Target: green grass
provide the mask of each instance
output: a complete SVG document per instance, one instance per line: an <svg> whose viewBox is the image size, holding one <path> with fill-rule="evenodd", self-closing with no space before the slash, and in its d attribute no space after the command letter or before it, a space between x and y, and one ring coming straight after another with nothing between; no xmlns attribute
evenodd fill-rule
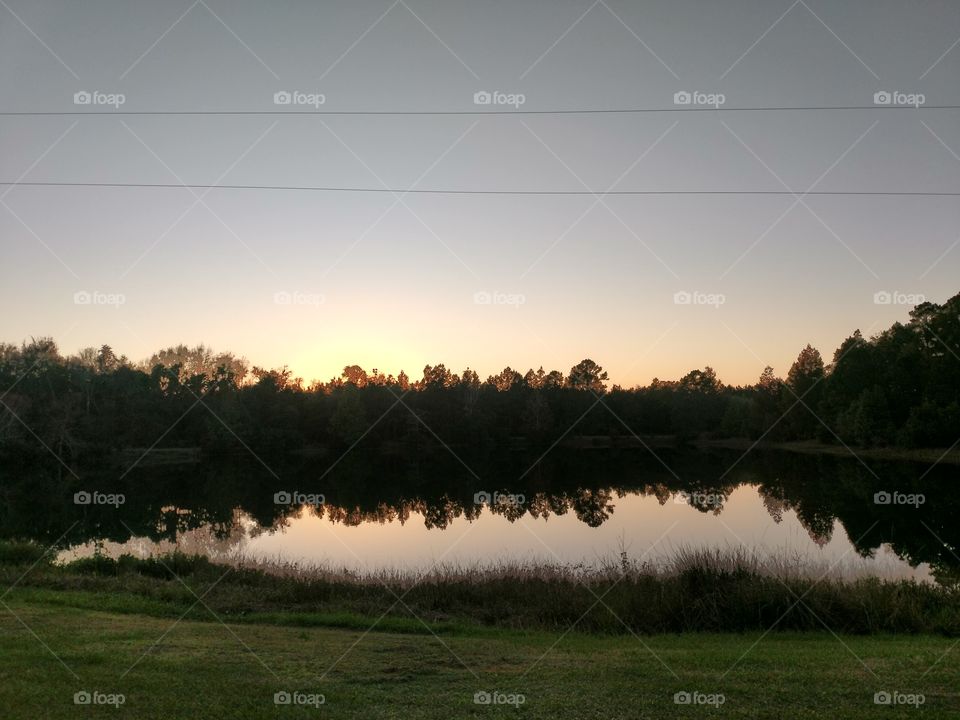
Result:
<svg viewBox="0 0 960 720"><path fill-rule="evenodd" d="M411 616L402 632L384 632L385 624L368 631L375 618L340 617L346 627L294 627L267 623L280 617L261 616L223 624L205 609L177 623L177 617L136 614L157 607L112 607L109 595L16 588L0 604L0 705L2 718L134 717L143 720L295 717L440 719L457 718L695 718L717 716L736 718L951 718L960 715L960 647L950 652L956 641L938 636L834 636L829 633L663 634L642 637L464 628L435 637ZM282 690L324 694L322 708L273 705L273 694ZM873 693L883 690L925 695L923 707L877 707ZM73 693L83 690L125 695L120 711L108 706L74 706ZM724 694L721 708L675 705L672 696L680 690ZM482 690L524 694L520 707L474 705L474 693ZM113 598L116 603L144 601Z"/></svg>
<svg viewBox="0 0 960 720"><path fill-rule="evenodd" d="M736 554L680 553L669 572L623 562L585 575L544 566L454 569L421 579L391 574L364 578L348 573L284 566L227 568L202 557L180 555L143 559L96 556L60 566L30 543L0 543L0 587L8 588L0 604L0 718L136 717L140 720L301 717L426 719L523 717L528 718L774 718L960 718L960 606L956 587L831 578L814 585L810 578ZM74 694L81 691L124 695L122 707L74 705ZM274 705L274 694L282 691L324 695L321 707ZM924 696L923 706L877 706L873 694L882 691ZM477 691L523 695L519 706L474 704ZM675 692L724 696L720 707L674 704Z"/></svg>

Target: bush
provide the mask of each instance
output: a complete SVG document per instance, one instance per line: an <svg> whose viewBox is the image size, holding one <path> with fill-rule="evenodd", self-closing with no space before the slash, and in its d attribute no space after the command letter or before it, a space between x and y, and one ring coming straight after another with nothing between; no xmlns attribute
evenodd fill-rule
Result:
<svg viewBox="0 0 960 720"><path fill-rule="evenodd" d="M45 560L47 564L53 560L53 553L47 553L46 549L31 541L0 541L0 565L16 566L23 565L31 565Z"/></svg>

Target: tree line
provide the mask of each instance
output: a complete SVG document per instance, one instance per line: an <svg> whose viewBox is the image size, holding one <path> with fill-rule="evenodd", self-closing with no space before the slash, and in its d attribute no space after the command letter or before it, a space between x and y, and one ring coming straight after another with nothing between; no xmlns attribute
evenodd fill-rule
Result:
<svg viewBox="0 0 960 720"><path fill-rule="evenodd" d="M424 451L444 445L492 451L518 446L544 449L583 437L644 438L653 436L812 440L860 446L949 447L960 434L960 293L941 305L925 301L910 312L909 319L867 339L857 330L842 343L827 363L816 348L806 345L783 378L768 366L752 386L725 385L710 366L692 370L676 381L655 379L648 385L629 388L609 384L608 374L593 360L585 359L565 372L540 368L523 373L508 367L484 380L469 368L457 374L441 364L425 366L420 379L347 365L339 378L307 385L285 368L263 369L229 353L216 353L204 346L166 348L143 362L132 362L106 345L64 357L51 337L0 346L0 449L50 449L62 458L132 447L200 447L210 451L240 450L283 451L307 447L344 448L361 442L384 451Z"/></svg>

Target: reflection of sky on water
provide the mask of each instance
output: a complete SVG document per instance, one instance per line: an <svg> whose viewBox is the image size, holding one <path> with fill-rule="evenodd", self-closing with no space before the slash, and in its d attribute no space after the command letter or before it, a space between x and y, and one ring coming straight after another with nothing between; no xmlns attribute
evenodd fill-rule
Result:
<svg viewBox="0 0 960 720"><path fill-rule="evenodd" d="M721 514L706 513L672 499L661 505L654 496L629 495L611 499L615 509L601 527L589 527L571 512L545 519L526 516L514 522L486 510L474 523L458 517L445 529L427 529L420 514L412 513L407 523L365 523L355 526L333 523L306 509L278 530L258 531L254 523L241 517L233 537L219 540L202 530L182 534L178 544L183 551L350 568L365 571L384 569L429 569L435 562L463 566L530 561L567 564L617 560L622 546L632 559L657 563L669 559L681 548L727 549L745 545L760 557L798 558L814 578L831 569L849 575L862 573L890 577L929 577L926 564L914 569L884 546L877 550L874 558L862 559L853 550L849 538L839 522L835 523L832 539L821 546L812 539L792 510L784 511L778 524L770 514L754 486L738 487L725 502ZM122 545L108 544L107 551L141 554L172 549L172 544L134 540ZM87 554L92 548L88 545L65 554Z"/></svg>

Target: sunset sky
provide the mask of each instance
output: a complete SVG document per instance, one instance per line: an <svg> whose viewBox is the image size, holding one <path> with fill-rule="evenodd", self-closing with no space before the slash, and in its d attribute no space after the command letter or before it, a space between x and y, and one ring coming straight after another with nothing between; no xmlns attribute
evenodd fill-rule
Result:
<svg viewBox="0 0 960 720"><path fill-rule="evenodd" d="M46 3L6 0L0 6L0 286L0 342L52 335L65 353L105 343L136 361L168 345L205 343L269 367L287 365L306 380L330 378L348 363L416 377L427 362L492 374L505 367L567 369L586 356L605 366L613 382L633 386L711 364L726 383L752 383L768 363L782 375L808 341L828 357L856 327L868 335L907 317L910 294L941 303L960 290L960 197L917 193L960 193L960 110L940 107L960 104L960 7L948 1L923 3L923 12L895 3L761 2L531 2L488 4L415 0L360 3L140 2ZM723 109L711 112L673 104L678 91L724 94ZM921 108L873 105L880 91L924 96ZM274 94L285 91L324 95L323 105L275 105ZM787 194L608 195L606 191L763 191ZM523 105L474 105L475 92L523 94ZM123 95L123 105L76 105L73 95L83 92ZM346 188L351 191L288 189L186 189L182 184ZM175 187L62 187L29 183L169 184ZM478 194L355 192L359 189L486 191ZM541 113L536 111L662 109L651 113ZM789 195L807 192L906 192L914 195ZM893 303L875 302L876 293L893 293Z"/></svg>

